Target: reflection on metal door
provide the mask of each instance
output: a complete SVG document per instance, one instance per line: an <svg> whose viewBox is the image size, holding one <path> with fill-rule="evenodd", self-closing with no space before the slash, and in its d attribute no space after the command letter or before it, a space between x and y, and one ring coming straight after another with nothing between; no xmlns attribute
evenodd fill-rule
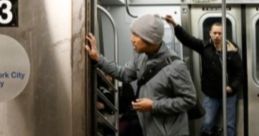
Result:
<svg viewBox="0 0 259 136"><path fill-rule="evenodd" d="M257 7L249 6L247 6L246 11L246 16L247 40L247 72L248 78L247 76L248 82L248 115L249 135L253 136L258 135L259 131L258 127L259 121L257 117L259 113L259 108L258 110L259 104L259 97L258 99L259 93L259 37L258 39L259 33L259 16L258 14L259 12Z"/></svg>

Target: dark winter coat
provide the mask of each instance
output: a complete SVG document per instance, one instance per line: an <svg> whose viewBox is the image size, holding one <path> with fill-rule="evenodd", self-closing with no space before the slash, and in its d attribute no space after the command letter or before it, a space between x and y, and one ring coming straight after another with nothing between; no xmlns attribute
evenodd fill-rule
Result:
<svg viewBox="0 0 259 136"><path fill-rule="evenodd" d="M205 42L192 36L186 32L185 31L181 26L177 25L175 28L175 34L178 39L182 42L182 44L196 51L200 54L202 63L202 72L201 79L202 91L203 91L205 95L216 98L221 98L222 96L222 70L221 53L217 52L215 47L211 41ZM232 89L234 91L230 94L228 94L228 96L232 96L232 95L237 93L242 87L242 65L241 58L237 50L236 50L227 49L227 83ZM237 49L237 46L233 43L232 43L236 48Z"/></svg>

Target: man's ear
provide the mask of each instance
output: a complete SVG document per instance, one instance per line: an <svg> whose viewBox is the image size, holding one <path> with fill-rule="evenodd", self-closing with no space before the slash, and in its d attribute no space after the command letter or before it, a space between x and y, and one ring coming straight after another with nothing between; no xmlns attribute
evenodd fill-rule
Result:
<svg viewBox="0 0 259 136"><path fill-rule="evenodd" d="M212 37L212 33L210 29L209 33L210 37Z"/></svg>

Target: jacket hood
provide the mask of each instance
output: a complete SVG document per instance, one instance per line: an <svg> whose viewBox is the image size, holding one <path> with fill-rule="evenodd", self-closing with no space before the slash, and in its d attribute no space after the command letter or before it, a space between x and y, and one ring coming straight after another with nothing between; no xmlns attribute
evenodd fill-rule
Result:
<svg viewBox="0 0 259 136"><path fill-rule="evenodd" d="M237 52L238 50L238 48L231 42L227 40L227 51L232 52Z"/></svg>

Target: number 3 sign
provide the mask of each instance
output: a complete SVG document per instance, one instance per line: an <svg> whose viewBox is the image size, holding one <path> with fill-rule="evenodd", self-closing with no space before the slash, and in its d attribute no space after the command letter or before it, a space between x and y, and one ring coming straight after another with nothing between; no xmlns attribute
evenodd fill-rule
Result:
<svg viewBox="0 0 259 136"><path fill-rule="evenodd" d="M3 13L1 14L0 15L0 23L3 24L7 24L11 22L13 18L13 15L11 11L12 7L12 3L8 0L0 0L0 9L3 11L0 11L1 12Z"/></svg>
<svg viewBox="0 0 259 136"><path fill-rule="evenodd" d="M17 6L18 8L17 4L16 6L13 5L18 3L17 2L17 0L11 0L13 1L7 0L0 0L0 26L17 26L17 19L16 21L17 17L15 17L19 14L15 13L17 14L14 13L18 11Z"/></svg>

